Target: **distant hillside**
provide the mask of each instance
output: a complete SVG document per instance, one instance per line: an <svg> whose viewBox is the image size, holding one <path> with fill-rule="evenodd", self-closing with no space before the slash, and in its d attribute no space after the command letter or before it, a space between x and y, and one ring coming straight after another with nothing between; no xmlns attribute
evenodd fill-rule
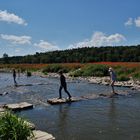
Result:
<svg viewBox="0 0 140 140"><path fill-rule="evenodd" d="M3 58L0 59L0 63L13 63L11 64L18 63L64 63L81 62L79 63L94 62L106 61L117 62L140 62L140 45L136 45L138 46L126 46L108 47L103 47L97 48L99 47L89 47L73 49L60 51L56 51L43 53L37 53L33 55L22 56L8 57L8 55L4 55Z"/></svg>

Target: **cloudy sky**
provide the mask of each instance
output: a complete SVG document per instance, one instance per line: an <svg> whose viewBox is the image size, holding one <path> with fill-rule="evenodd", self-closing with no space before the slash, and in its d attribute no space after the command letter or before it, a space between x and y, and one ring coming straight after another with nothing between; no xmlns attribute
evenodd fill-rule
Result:
<svg viewBox="0 0 140 140"><path fill-rule="evenodd" d="M24 55L29 54L33 54L37 52L44 52L48 51L65 49L81 47L88 46L95 46L97 47L110 45L114 46L121 45L135 45L140 44L140 10L139 6L140 4L140 0L21 0L0 0L0 56L1 58L5 52L10 56Z"/></svg>

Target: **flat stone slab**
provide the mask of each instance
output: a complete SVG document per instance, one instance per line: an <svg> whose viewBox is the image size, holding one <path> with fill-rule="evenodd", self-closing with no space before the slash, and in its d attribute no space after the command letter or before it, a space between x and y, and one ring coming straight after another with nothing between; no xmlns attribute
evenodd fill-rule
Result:
<svg viewBox="0 0 140 140"><path fill-rule="evenodd" d="M4 109L5 108L13 110L21 110L33 108L33 105L29 103L25 102L21 102L21 103L12 104L8 104L4 105Z"/></svg>
<svg viewBox="0 0 140 140"><path fill-rule="evenodd" d="M54 136L53 138L52 134L49 134L49 133L38 130L33 130L33 133L35 137L35 140L54 140L55 138Z"/></svg>
<svg viewBox="0 0 140 140"><path fill-rule="evenodd" d="M56 98L48 99L47 101L48 103L53 105L58 104L68 103L80 101L87 100L95 99L99 98L99 95L94 94L90 95L77 97L72 97L70 100L65 98L60 99Z"/></svg>
<svg viewBox="0 0 140 140"><path fill-rule="evenodd" d="M127 92L121 91L119 91L115 94L109 93L93 94L85 96L76 97L72 97L71 100L64 98L61 99L57 98L48 99L47 102L52 105L60 104L67 103L75 102L83 100L90 100L97 99L101 97L110 98L120 96L126 96L131 95Z"/></svg>
<svg viewBox="0 0 140 140"><path fill-rule="evenodd" d="M77 98L79 97L72 97L70 100L65 98L60 99L56 98L48 99L47 101L48 103L53 105L56 104L69 103L79 101L83 99L81 97Z"/></svg>
<svg viewBox="0 0 140 140"><path fill-rule="evenodd" d="M32 84L17 84L16 87L26 86L30 86L43 85L48 85L48 83L36 83Z"/></svg>
<svg viewBox="0 0 140 140"><path fill-rule="evenodd" d="M0 96L3 96L8 94L8 92L2 92L4 93L0 93Z"/></svg>
<svg viewBox="0 0 140 140"><path fill-rule="evenodd" d="M16 87L25 86L33 86L33 84L17 84Z"/></svg>

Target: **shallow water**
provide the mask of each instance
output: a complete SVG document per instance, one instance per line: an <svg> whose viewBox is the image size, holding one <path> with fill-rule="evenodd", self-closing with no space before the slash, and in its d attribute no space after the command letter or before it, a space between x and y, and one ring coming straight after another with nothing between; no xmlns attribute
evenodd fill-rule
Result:
<svg viewBox="0 0 140 140"><path fill-rule="evenodd" d="M123 93L125 92L130 93L126 96L120 96L113 98L97 98L90 100L85 100L68 104L54 105L50 105L47 103L47 99L55 97L58 97L59 82L59 78L43 78L35 76L27 77L22 75L17 81L20 86L15 88L13 84L12 74L4 73L0 73L0 93L6 92L10 93L4 96L0 96L0 104L11 103L15 103L19 102L24 101L34 104L34 108L16 113L28 119L36 125L36 128L41 130L46 131L52 134L56 137L56 140L140 140L140 95L137 91L133 91L129 88L115 87L118 92ZM68 81L68 89L72 95L77 97L82 96L90 96L97 95L101 93L110 93L111 88L108 86L94 84L90 84L85 81L72 80L74 81ZM63 97L68 97L63 91Z"/></svg>

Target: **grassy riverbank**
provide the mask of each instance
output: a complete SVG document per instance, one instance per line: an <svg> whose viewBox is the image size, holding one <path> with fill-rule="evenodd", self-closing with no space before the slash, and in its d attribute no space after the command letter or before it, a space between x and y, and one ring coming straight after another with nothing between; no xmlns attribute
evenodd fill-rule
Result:
<svg viewBox="0 0 140 140"><path fill-rule="evenodd" d="M78 77L82 76L85 77L89 76L102 77L107 76L109 75L108 70L109 66L113 67L117 74L117 77L118 81L126 81L130 79L131 78L138 80L140 80L140 64L139 62L135 63L123 62L98 62L96 63L67 63L49 64L4 64L0 65L0 69L2 70L3 69L10 70L13 68L20 69L22 73L23 72L28 71L34 72L32 71L40 71L46 74L50 72L56 73L60 70L63 70L64 73L69 73L70 76L74 77Z"/></svg>
<svg viewBox="0 0 140 140"><path fill-rule="evenodd" d="M78 63L60 64L49 64L45 67L42 70L42 72L47 74L48 72L52 72L56 73L60 70L61 70L65 73L69 73L70 76L75 77L81 77L79 76L86 77L93 76L97 77L101 77L108 76L109 75L108 70L109 67L113 67L117 74L117 80L120 81L126 81L131 79L129 78L137 79L135 80L140 80L140 63L125 63L119 62L121 63L105 62L102 62L98 63L92 63L82 64Z"/></svg>

